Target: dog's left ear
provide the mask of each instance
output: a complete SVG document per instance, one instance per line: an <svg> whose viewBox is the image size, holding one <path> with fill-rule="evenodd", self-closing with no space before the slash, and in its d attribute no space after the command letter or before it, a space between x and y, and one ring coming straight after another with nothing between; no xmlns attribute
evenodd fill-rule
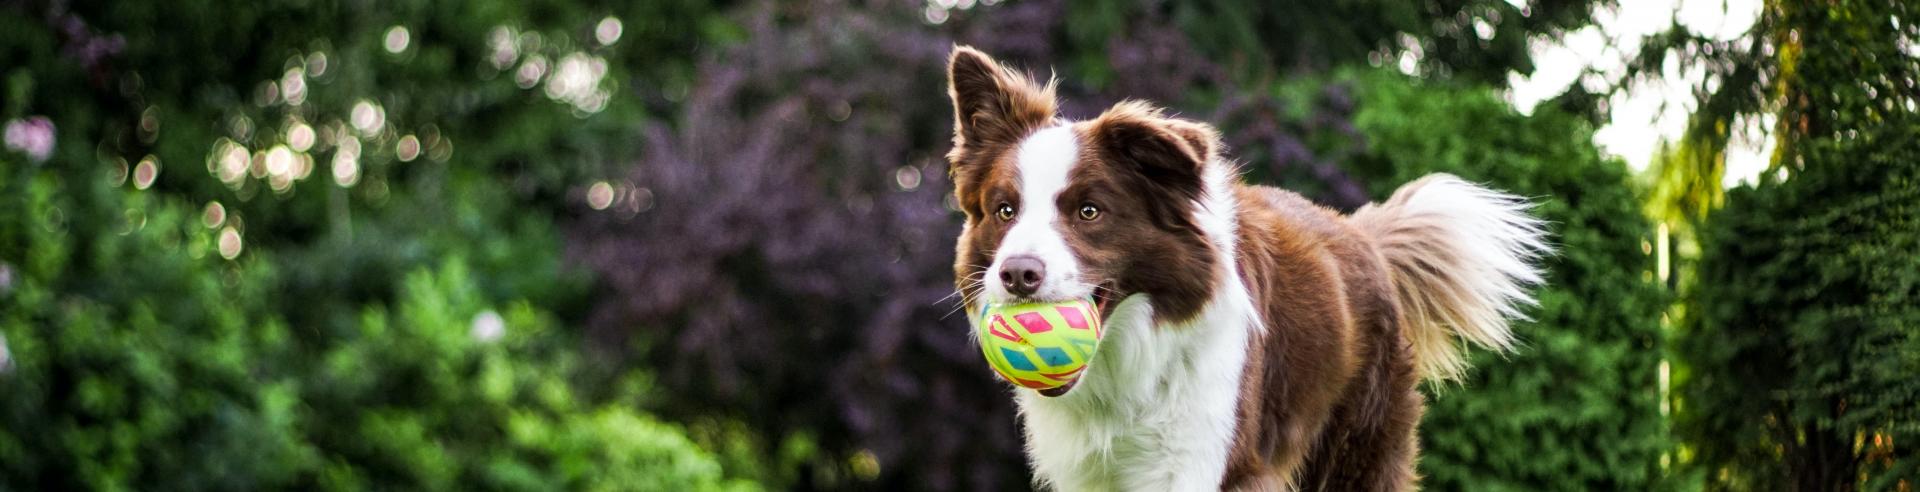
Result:
<svg viewBox="0 0 1920 492"><path fill-rule="evenodd" d="M1220 144L1219 134L1211 127L1201 123L1163 117L1158 109L1138 101L1126 101L1115 106L1093 121L1089 135L1093 141L1092 147L1104 157L1136 173L1143 191L1161 197L1151 203L1164 204L1168 210L1154 210L1155 219L1168 227L1192 227L1191 220L1177 212L1184 209L1182 205L1199 199L1204 189L1204 170L1207 163L1216 157Z"/></svg>
<svg viewBox="0 0 1920 492"><path fill-rule="evenodd" d="M949 65L950 94L955 111L954 157L989 145L1011 145L1026 134L1047 124L1055 115L1057 105L1053 83L1042 86L1023 73L1004 66L987 55L970 47L955 46Z"/></svg>

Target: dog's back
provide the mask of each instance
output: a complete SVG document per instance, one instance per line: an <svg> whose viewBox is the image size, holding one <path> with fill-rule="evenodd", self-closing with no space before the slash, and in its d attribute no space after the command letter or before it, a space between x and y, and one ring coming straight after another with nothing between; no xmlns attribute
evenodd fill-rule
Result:
<svg viewBox="0 0 1920 492"><path fill-rule="evenodd" d="M1415 482L1416 429L1424 402L1415 387L1422 378L1451 379L1464 369L1457 338L1504 350L1511 344L1505 321L1516 303L1527 302L1520 287L1540 279L1529 261L1545 249L1538 222L1524 214L1524 201L1438 174L1404 186L1393 198L1344 218L1293 193L1269 187L1239 187L1239 269L1267 325L1252 344L1241 389L1238 432L1223 489L1275 490L1291 485L1304 490L1404 490Z"/></svg>

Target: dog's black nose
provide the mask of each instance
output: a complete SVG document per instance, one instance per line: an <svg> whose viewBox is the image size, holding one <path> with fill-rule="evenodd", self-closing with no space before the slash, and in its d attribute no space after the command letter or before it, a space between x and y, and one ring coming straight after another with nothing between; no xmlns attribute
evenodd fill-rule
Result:
<svg viewBox="0 0 1920 492"><path fill-rule="evenodd" d="M1014 296L1023 297L1031 296L1038 290L1045 276L1045 264L1035 256L1015 256L1005 260L1001 267L999 277L1005 289Z"/></svg>

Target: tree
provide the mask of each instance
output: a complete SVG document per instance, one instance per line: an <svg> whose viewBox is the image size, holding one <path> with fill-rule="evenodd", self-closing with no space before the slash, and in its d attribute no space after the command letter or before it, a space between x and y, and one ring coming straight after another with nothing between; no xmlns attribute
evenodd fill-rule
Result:
<svg viewBox="0 0 1920 492"><path fill-rule="evenodd" d="M1920 37L1920 27L1910 20L1920 14L1920 5L1896 0L1870 0L1818 3L1771 0L1765 3L1756 22L1745 34L1724 40L1694 33L1677 21L1667 30L1648 37L1617 87L1657 73L1670 63L1682 71L1700 68L1707 74L1694 89L1699 104L1676 147L1683 150L1662 179L1662 187L1674 190L1658 208L1689 209L1702 214L1718 202L1727 144L1743 119L1765 117L1775 122L1768 133L1778 146L1767 173L1801 170L1806 163L1798 154L1801 142L1837 137L1864 122L1883 121L1913 111L1918 100L1915 81L1920 79L1920 59L1910 51Z"/></svg>
<svg viewBox="0 0 1920 492"><path fill-rule="evenodd" d="M1906 490L1920 474L1920 454L1901 444L1920 440L1920 390L1912 376L1920 371L1920 262L1913 253L1920 243L1920 132L1910 123L1862 131L1857 137L1801 142L1806 169L1783 182L1773 180L1734 190L1703 232L1697 287L1689 295L1689 316L1674 345L1682 363L1676 373L1675 430L1684 441L1681 465L1711 490Z"/></svg>
<svg viewBox="0 0 1920 492"><path fill-rule="evenodd" d="M1674 428L1682 443L1676 454L1679 479L1715 490L1904 490L1920 468L1912 452L1893 444L1913 438L1920 402L1910 383L1915 364L1912 257L1917 186L1914 180L1916 80L1920 80L1920 59L1911 55L1920 33L1911 21L1920 9L1910 2L1852 1L1831 3L1769 2L1749 34L1726 41L1699 38L1678 29L1654 38L1637 66L1656 67L1670 56L1708 68L1701 104L1681 148L1724 149L1727 127L1738 118L1768 115L1778 122L1772 132L1778 151L1758 184L1728 192L1723 208L1710 214L1698 229L1702 253L1692 282L1684 283L1683 324L1675 335ZM1662 182L1716 184L1724 157L1708 153L1677 160Z"/></svg>

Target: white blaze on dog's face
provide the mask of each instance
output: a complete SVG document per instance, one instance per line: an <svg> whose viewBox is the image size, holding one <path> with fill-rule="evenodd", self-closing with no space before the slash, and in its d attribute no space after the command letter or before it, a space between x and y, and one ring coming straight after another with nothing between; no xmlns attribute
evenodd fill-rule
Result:
<svg viewBox="0 0 1920 492"><path fill-rule="evenodd" d="M1053 85L1041 86L970 48L957 48L950 66L956 121L955 146L949 157L957 201L968 219L956 250L955 277L971 314L984 302L1059 301L1093 297L1106 315L1124 297L1141 293L1150 299L1156 318L1182 320L1195 315L1212 293L1219 261L1196 212L1207 193L1208 165L1218 139L1205 125L1165 117L1142 103L1121 103L1092 121L1069 122L1056 119Z"/></svg>
<svg viewBox="0 0 1920 492"><path fill-rule="evenodd" d="M1089 298L1094 292L1094 285L1081 279L1078 262L1068 245L1062 215L1054 204L1068 185L1069 173L1078 157L1075 129L1069 125L1058 125L1034 132L1018 144L1014 156L1019 191L1018 198L993 204L995 220L1007 211L1012 213L1011 226L1001 240L985 276L986 302L1005 303L1017 300L1058 301Z"/></svg>

